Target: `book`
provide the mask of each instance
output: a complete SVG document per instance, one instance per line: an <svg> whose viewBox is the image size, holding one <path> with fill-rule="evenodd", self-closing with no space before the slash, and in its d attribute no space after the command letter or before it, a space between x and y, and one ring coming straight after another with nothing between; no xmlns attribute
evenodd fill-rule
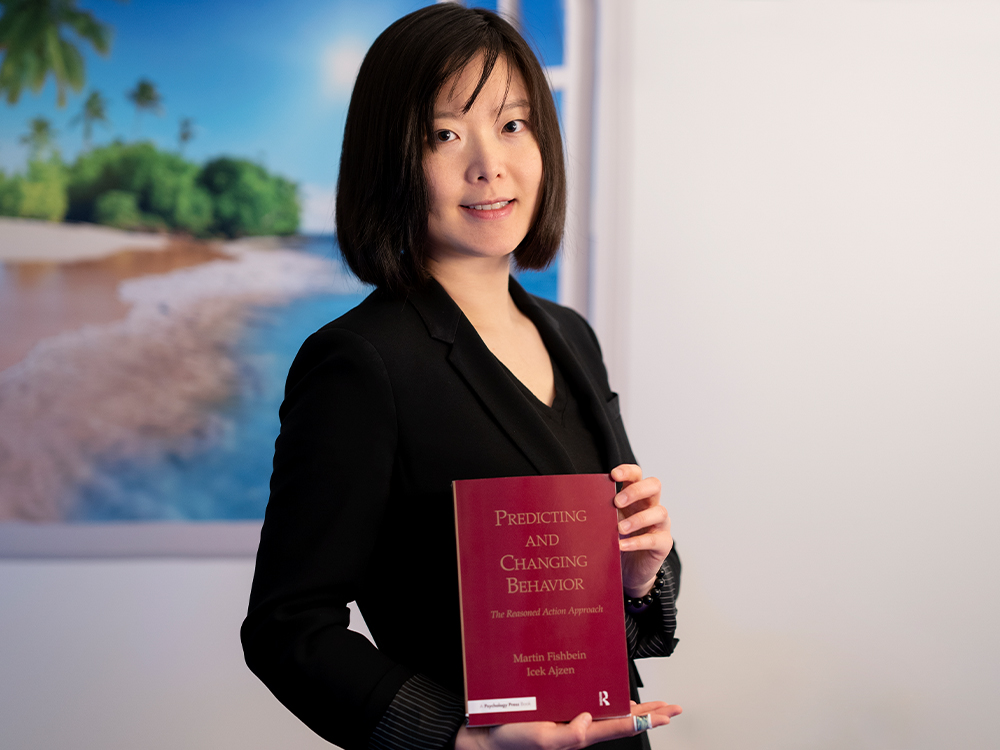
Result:
<svg viewBox="0 0 1000 750"><path fill-rule="evenodd" d="M630 715L627 651L614 482L605 474L458 480L453 483L458 554L466 706L469 727L528 721L568 721L588 710L595 719Z"/></svg>

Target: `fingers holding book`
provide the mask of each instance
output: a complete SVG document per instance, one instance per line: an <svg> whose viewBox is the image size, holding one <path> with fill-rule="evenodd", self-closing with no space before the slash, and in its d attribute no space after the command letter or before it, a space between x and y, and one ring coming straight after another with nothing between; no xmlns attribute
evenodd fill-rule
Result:
<svg viewBox="0 0 1000 750"><path fill-rule="evenodd" d="M612 470L611 479L624 485L613 501L619 510L619 546L622 553L622 572L625 592L631 597L641 597L650 591L654 584L657 572L673 546L670 517L665 507L660 503L661 493L661 482L655 477L643 478L641 468L633 464L622 464Z"/></svg>

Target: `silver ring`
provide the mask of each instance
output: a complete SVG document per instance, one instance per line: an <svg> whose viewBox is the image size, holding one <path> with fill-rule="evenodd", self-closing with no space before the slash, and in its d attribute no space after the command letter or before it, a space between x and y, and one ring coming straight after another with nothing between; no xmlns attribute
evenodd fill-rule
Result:
<svg viewBox="0 0 1000 750"><path fill-rule="evenodd" d="M632 715L634 730L636 734L650 729L652 725L652 721L651 714L647 714L643 715Z"/></svg>

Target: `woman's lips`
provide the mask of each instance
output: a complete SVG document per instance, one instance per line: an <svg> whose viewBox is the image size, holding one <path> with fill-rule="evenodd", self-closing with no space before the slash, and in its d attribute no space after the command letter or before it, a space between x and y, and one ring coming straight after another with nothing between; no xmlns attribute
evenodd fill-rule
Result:
<svg viewBox="0 0 1000 750"><path fill-rule="evenodd" d="M505 199L488 203L479 203L460 206L464 213L476 219L491 220L504 218L512 213L515 202L515 199Z"/></svg>

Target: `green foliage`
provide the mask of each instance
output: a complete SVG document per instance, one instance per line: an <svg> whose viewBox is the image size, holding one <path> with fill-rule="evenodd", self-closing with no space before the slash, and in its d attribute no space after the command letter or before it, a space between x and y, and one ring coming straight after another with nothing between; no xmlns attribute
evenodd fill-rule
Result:
<svg viewBox="0 0 1000 750"><path fill-rule="evenodd" d="M137 210L145 216L142 225L148 227L158 224L164 228L185 231L198 235L208 233L212 219L211 198L206 190L197 184L199 168L175 154L159 151L150 143L127 144L117 142L80 155L70 172L68 219L103 223L96 210L98 198L109 191L122 191L135 196Z"/></svg>
<svg viewBox="0 0 1000 750"><path fill-rule="evenodd" d="M0 216L18 216L22 196L21 185L23 178L17 175L8 178L2 170L0 170Z"/></svg>
<svg viewBox="0 0 1000 750"><path fill-rule="evenodd" d="M134 193L118 190L108 190L96 199L94 212L97 223L122 229L131 230L165 231L169 228L163 218L155 214L143 213L139 207L138 196Z"/></svg>
<svg viewBox="0 0 1000 750"><path fill-rule="evenodd" d="M0 215L39 219L51 221L62 221L67 209L66 188L66 171L58 155L54 154L47 160L35 159L29 162L27 173L23 175L15 175L10 178L0 173Z"/></svg>
<svg viewBox="0 0 1000 750"><path fill-rule="evenodd" d="M247 161L227 158L214 160L202 169L178 155L157 150L153 144L116 142L80 155L70 170L68 190L69 204L68 219L124 226L179 230L202 236L225 235L230 237L294 233L298 228L299 208L296 184L272 175L260 166ZM111 191L130 195L135 209L126 209L125 201L120 195L103 204L100 198Z"/></svg>
<svg viewBox="0 0 1000 750"><path fill-rule="evenodd" d="M62 220L67 211L66 178L65 168L57 154L53 155L49 160L34 160L29 163L27 175L21 186L21 202L19 213L20 217L42 219L55 222Z"/></svg>
<svg viewBox="0 0 1000 750"><path fill-rule="evenodd" d="M191 187L185 184L184 189L177 190L174 208L175 226L186 228L193 233L198 234L205 233L212 221L213 215L213 208L211 196L202 188L197 186Z"/></svg>
<svg viewBox="0 0 1000 750"><path fill-rule="evenodd" d="M295 184L283 178L271 175L262 167L249 161L230 158L220 158L206 164L198 181L212 194L214 209L214 230L229 237L260 235L282 235L294 233L298 227L300 208Z"/></svg>
<svg viewBox="0 0 1000 750"><path fill-rule="evenodd" d="M300 211L296 184L267 172L263 167L243 159L219 158L201 168L174 153L160 151L151 143L124 143L119 141L81 154L68 170L54 150L48 159L32 158L26 174L9 177L0 172L0 215L60 220L95 222L121 228L183 231L199 236L242 236L291 234L297 231Z"/></svg>
<svg viewBox="0 0 1000 750"><path fill-rule="evenodd" d="M135 193L119 190L109 190L98 197L95 203L94 214L98 223L122 229L139 229L142 225L142 215L138 205L138 198Z"/></svg>
<svg viewBox="0 0 1000 750"><path fill-rule="evenodd" d="M98 52L105 55L110 48L111 28L96 20L91 13L76 8L76 0L0 0L0 50L4 51L3 61L0 65L0 93L5 94L8 104L16 104L25 86L38 94L50 74L54 77L57 89L57 102L60 107L65 105L67 87L75 91L81 91L85 78L84 59L74 43L64 38L63 31L68 29L79 39L90 44Z"/></svg>

